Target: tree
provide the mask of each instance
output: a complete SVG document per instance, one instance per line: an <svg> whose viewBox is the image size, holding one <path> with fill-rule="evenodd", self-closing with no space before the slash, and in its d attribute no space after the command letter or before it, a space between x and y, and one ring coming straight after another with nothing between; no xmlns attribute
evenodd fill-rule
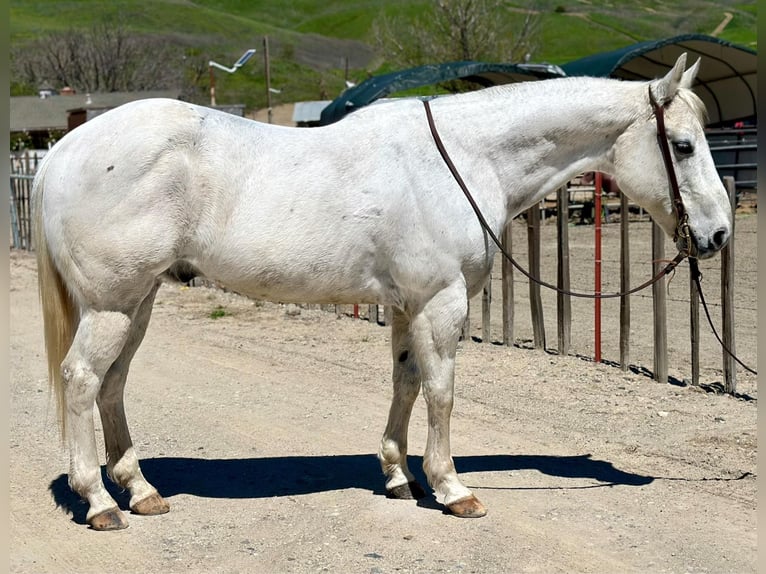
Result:
<svg viewBox="0 0 766 574"><path fill-rule="evenodd" d="M85 31L73 29L50 34L13 50L11 56L12 78L15 85L25 85L35 89L47 84L58 88L68 86L80 92L107 92L181 88L185 85L186 65L184 47L164 41L160 38L133 34L127 31L120 23L101 21Z"/></svg>
<svg viewBox="0 0 766 574"><path fill-rule="evenodd" d="M401 17L390 18L384 15L378 18L373 25L376 48L386 61L397 66L408 67L451 61L469 60L503 62L524 62L535 52L541 14L532 4L526 9L511 8L504 0L431 0L431 10L410 22Z"/></svg>

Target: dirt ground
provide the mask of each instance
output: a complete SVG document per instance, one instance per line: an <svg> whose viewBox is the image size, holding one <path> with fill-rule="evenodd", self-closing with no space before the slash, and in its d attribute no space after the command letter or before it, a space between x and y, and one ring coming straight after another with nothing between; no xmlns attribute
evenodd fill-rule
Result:
<svg viewBox="0 0 766 574"><path fill-rule="evenodd" d="M738 397L689 387L688 279L685 265L671 282L668 304L670 384L652 381L651 299L648 293L632 297L631 370L619 369L617 303L604 303L604 363L593 364L593 302L573 302L572 348L568 357L556 355L555 295L544 295L548 351L532 349L526 281L516 276L515 347L462 341L458 356L452 434L454 460L462 478L490 510L485 518L466 521L449 516L432 496L418 502L387 499L375 454L386 419L391 390L388 328L316 309L257 302L208 287L162 286L148 334L133 363L125 405L145 475L171 503L171 513L157 517L129 516L130 528L117 532L97 533L84 526L85 507L67 488L68 455L60 445L47 385L34 259L27 253L11 252L10 571L19 573L112 572L156 573L313 572L403 573L458 572L739 573L756 572L756 440L757 378L737 368ZM756 365L756 216L737 217L736 346L744 362ZM592 288L593 227L572 226L572 287ZM722 382L720 349L703 325L701 382L712 391ZM417 399L410 432L411 467L419 474L426 434L424 401ZM634 223L634 282L644 281L648 267L649 224ZM605 291L615 284L619 226L605 228ZM714 318L719 325L717 258L703 264L704 282ZM555 268L554 225L543 226L543 271L552 280ZM491 344L500 341L499 273L495 279ZM514 250L524 262L526 229L515 224ZM478 298L472 305L471 337L482 337ZM126 494L114 491L120 504L127 506Z"/></svg>

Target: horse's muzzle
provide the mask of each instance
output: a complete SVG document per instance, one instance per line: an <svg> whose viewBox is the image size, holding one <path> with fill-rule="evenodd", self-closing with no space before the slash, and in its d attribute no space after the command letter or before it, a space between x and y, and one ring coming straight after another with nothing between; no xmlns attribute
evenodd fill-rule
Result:
<svg viewBox="0 0 766 574"><path fill-rule="evenodd" d="M731 227L721 227L708 236L704 237L695 236L689 249L689 255L701 259L705 259L711 257L727 245L731 235ZM683 250L689 238L681 238L678 242L677 246L679 250Z"/></svg>

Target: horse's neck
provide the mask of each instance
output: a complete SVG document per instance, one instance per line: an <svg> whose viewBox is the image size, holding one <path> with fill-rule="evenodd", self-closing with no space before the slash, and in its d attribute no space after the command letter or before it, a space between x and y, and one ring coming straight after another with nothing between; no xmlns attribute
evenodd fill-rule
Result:
<svg viewBox="0 0 766 574"><path fill-rule="evenodd" d="M503 86L490 90L456 97L452 106L445 105L445 117L440 123L452 124L450 138L455 138L466 155L477 154L486 159L486 169L490 170L506 197L506 204L512 216L559 188L576 175L585 171L612 171L610 151L617 138L640 112L639 86L633 83L587 78L579 78ZM449 121L450 107L459 128Z"/></svg>

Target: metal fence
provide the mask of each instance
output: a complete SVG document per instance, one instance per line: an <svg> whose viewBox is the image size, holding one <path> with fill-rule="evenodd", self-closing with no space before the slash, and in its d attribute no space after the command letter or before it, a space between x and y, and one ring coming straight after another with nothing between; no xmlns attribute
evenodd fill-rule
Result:
<svg viewBox="0 0 766 574"><path fill-rule="evenodd" d="M712 129L706 130L706 135L715 164L721 177L733 177L738 194L743 189L756 189L757 171L757 128L740 128L738 129Z"/></svg>
<svg viewBox="0 0 766 574"><path fill-rule="evenodd" d="M32 238L30 197L33 178L39 163L44 156L45 152L39 151L28 151L23 153L10 155L10 227L11 235L10 239L12 248L28 250L34 249Z"/></svg>

